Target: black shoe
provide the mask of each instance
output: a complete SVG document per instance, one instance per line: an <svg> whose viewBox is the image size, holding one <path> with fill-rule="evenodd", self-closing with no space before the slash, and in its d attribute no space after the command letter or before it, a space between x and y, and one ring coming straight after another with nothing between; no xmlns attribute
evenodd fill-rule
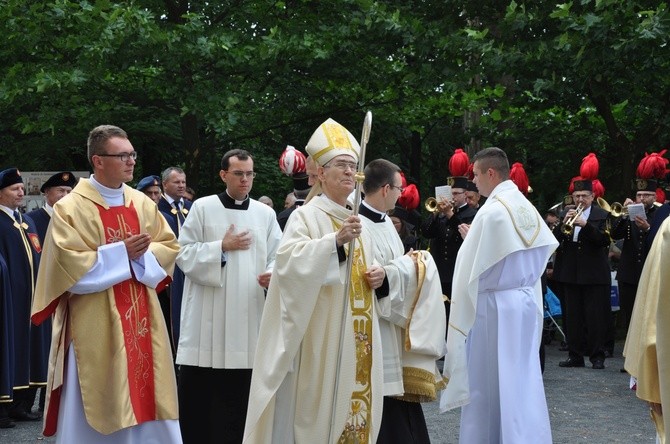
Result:
<svg viewBox="0 0 670 444"><path fill-rule="evenodd" d="M585 364L583 358L581 359L570 357L569 358L563 361L559 362L559 367L585 367Z"/></svg>
<svg viewBox="0 0 670 444"><path fill-rule="evenodd" d="M0 418L0 429L14 428L16 424L8 417L2 417L4 418Z"/></svg>
<svg viewBox="0 0 670 444"><path fill-rule="evenodd" d="M604 361L600 359L597 359L593 361L592 366L593 369L603 369L605 368L604 363Z"/></svg>
<svg viewBox="0 0 670 444"><path fill-rule="evenodd" d="M31 421L37 421L41 419L41 415L27 411L23 410L14 410L9 412L9 417L13 420L18 422Z"/></svg>
<svg viewBox="0 0 670 444"><path fill-rule="evenodd" d="M624 369L626 368L620 368L620 373L626 373L628 372Z"/></svg>

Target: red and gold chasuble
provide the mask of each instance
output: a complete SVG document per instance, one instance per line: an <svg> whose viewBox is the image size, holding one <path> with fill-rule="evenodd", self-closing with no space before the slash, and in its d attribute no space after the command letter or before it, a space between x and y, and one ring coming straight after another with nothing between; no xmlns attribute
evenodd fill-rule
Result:
<svg viewBox="0 0 670 444"><path fill-rule="evenodd" d="M145 285L136 280L134 276L130 279L113 286L115 302L122 324L126 355L131 404L138 424L156 419L155 385L150 317L148 302L148 293ZM122 206L106 208L97 205L104 230L106 244L122 241L132 235L140 234L140 225L137 213L132 202L128 207Z"/></svg>

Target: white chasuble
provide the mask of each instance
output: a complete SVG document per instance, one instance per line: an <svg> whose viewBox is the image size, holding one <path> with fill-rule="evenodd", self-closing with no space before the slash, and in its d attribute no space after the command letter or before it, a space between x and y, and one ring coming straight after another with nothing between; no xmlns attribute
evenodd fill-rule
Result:
<svg viewBox="0 0 670 444"><path fill-rule="evenodd" d="M335 240L337 227L352 213L322 195L295 210L290 217L277 253L275 267L268 292L254 363L244 443L296 443L375 442L379 429L383 399L383 379L381 346L376 301L363 276L364 271L372 264L370 234L365 227L355 246L350 291L345 291L346 262L339 262ZM345 313L345 297L349 301Z"/></svg>

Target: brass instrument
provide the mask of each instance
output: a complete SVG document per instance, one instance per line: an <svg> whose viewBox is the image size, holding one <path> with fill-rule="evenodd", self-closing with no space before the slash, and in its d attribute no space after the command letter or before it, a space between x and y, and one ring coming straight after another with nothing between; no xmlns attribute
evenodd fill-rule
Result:
<svg viewBox="0 0 670 444"><path fill-rule="evenodd" d="M620 202L613 202L611 205L604 199L598 196L597 201L598 205L604 210L608 212L612 217L617 218L624 216L628 216L628 208L623 206Z"/></svg>
<svg viewBox="0 0 670 444"><path fill-rule="evenodd" d="M568 236L572 235L574 228L574 224L577 219L581 216L584 210L583 204L580 202L576 209L575 213L570 219L565 222L561 228L563 234Z"/></svg>
<svg viewBox="0 0 670 444"><path fill-rule="evenodd" d="M427 198L424 204L425 209L429 212L434 213L435 213L439 212L438 205L437 201L435 197L430 197L428 198Z"/></svg>

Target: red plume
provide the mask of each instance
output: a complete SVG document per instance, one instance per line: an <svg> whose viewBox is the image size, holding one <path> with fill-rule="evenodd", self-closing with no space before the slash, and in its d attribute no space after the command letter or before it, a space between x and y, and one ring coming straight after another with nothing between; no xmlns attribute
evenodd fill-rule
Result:
<svg viewBox="0 0 670 444"><path fill-rule="evenodd" d="M664 190L661 188L657 188L656 191L656 201L662 204L665 202L666 195L665 194Z"/></svg>
<svg viewBox="0 0 670 444"><path fill-rule="evenodd" d="M403 172L401 171L400 173L401 177L401 187L404 188L408 185L407 184L406 178Z"/></svg>
<svg viewBox="0 0 670 444"><path fill-rule="evenodd" d="M468 177L468 180L472 181L474 178L474 173L473 169L474 165L473 163L470 163L467 170L466 177Z"/></svg>
<svg viewBox="0 0 670 444"><path fill-rule="evenodd" d="M398 200L398 204L404 208L408 210L413 210L417 208L419 204L420 200L419 193L417 188L414 184L410 184L406 186Z"/></svg>
<svg viewBox="0 0 670 444"><path fill-rule="evenodd" d="M597 179L599 170L599 163L597 158L594 153L590 153L584 158L580 167L580 176L582 176L583 180L593 180Z"/></svg>
<svg viewBox="0 0 670 444"><path fill-rule="evenodd" d="M653 153L649 154L645 153L645 157L640 162L637 168L636 173L637 177L643 179L663 179L668 171L666 168L669 160L663 157L667 150L663 150L659 153Z"/></svg>
<svg viewBox="0 0 670 444"><path fill-rule="evenodd" d="M510 179L516 184L518 188L524 195L528 195L529 183L529 179L526 173L522 164L517 162L512 165L510 172Z"/></svg>
<svg viewBox="0 0 670 444"><path fill-rule="evenodd" d="M598 179L594 179L592 182L592 187L594 198L603 197L605 193L605 189L603 185Z"/></svg>
<svg viewBox="0 0 670 444"><path fill-rule="evenodd" d="M462 150L464 149L457 148L454 153L450 159L448 165L451 176L464 176L467 174L469 163L469 159L467 153Z"/></svg>

